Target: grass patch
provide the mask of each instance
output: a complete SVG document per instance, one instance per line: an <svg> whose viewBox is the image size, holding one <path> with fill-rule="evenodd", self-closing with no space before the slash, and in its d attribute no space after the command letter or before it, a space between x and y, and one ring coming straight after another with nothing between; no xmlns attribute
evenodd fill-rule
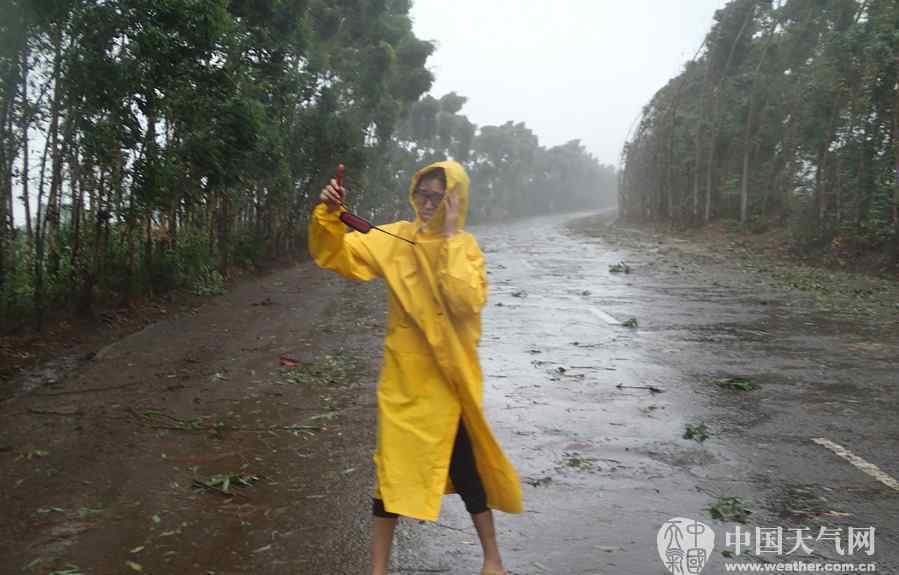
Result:
<svg viewBox="0 0 899 575"><path fill-rule="evenodd" d="M596 459L591 457L584 456L575 452L563 452L562 466L568 467L584 471L592 471Z"/></svg>
<svg viewBox="0 0 899 575"><path fill-rule="evenodd" d="M739 497L728 497L718 497L714 503L707 509L711 517L720 521L745 523L751 513L751 511Z"/></svg>
<svg viewBox="0 0 899 575"><path fill-rule="evenodd" d="M708 429L705 424L700 422L695 424L687 424L685 432L683 435L683 439L691 439L701 443L709 437Z"/></svg>
<svg viewBox="0 0 899 575"><path fill-rule="evenodd" d="M282 368L281 373L282 383L293 385L312 385L316 386L327 385L348 385L354 382L354 374L359 372L360 361L352 358L337 357L332 355L325 355L315 360L300 362L294 367Z"/></svg>
<svg viewBox="0 0 899 575"><path fill-rule="evenodd" d="M722 388L737 391L752 391L759 388L759 386L747 377L741 376L729 376L727 377L719 378L715 380L716 385Z"/></svg>

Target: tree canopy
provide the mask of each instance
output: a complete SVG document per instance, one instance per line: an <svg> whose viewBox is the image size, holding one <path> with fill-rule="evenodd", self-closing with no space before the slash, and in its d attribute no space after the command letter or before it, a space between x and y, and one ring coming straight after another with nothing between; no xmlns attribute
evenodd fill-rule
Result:
<svg viewBox="0 0 899 575"><path fill-rule="evenodd" d="M660 89L645 107L639 124L623 149L620 200L621 209L628 218L694 225L725 217L762 227L774 222L787 223L804 244L825 244L839 238L852 238L872 248L899 253L899 161L896 150L899 116L897 73L899 69L899 4L893 0L733 0L718 12L697 56L686 64L683 72Z"/></svg>
<svg viewBox="0 0 899 575"><path fill-rule="evenodd" d="M459 94L427 95L434 79L426 64L435 46L413 34L408 0L53 0L0 0L0 314L4 323L33 315L40 326L46 310L69 306L89 312L97 301L121 301L178 287L214 293L231 266L251 266L262 258L304 254L306 217L338 161L347 165L352 204L376 220L400 217L407 208L408 177L424 162L450 157L466 163L474 182L472 220L596 206L614 195L614 168L601 165L576 141L549 149L540 146L535 135L522 123L477 127L461 113L466 99ZM23 220L12 217L17 203L26 212Z"/></svg>

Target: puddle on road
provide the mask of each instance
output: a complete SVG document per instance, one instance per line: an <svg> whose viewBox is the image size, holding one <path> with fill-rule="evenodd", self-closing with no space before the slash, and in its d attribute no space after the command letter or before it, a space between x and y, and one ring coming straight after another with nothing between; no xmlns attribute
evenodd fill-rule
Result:
<svg viewBox="0 0 899 575"><path fill-rule="evenodd" d="M87 359L83 353L60 356L50 360L34 368L26 370L16 376L9 384L5 385L5 392L12 396L26 394L44 387L50 387L62 381Z"/></svg>

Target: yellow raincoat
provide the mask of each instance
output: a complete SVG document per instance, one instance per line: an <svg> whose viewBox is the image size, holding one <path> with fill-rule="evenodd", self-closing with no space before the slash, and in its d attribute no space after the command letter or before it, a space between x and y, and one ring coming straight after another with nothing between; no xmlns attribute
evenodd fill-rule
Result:
<svg viewBox="0 0 899 575"><path fill-rule="evenodd" d="M403 220L378 227L416 242L415 246L374 230L367 234L351 231L339 220L340 209L328 214L325 203L319 203L311 215L309 229L309 250L318 265L355 280L385 279L389 290L387 335L378 387L378 419L377 446L374 458L377 479L374 496L383 500L386 511L435 522L438 518L443 494L456 492L448 475L450 459L461 415L469 436L489 507L514 514L523 511L521 489L517 473L502 451L482 411L483 382L477 351L481 330L480 312L486 301L488 289L483 255L473 235L462 230L468 206L469 178L460 164L450 161L434 163L416 173L409 188L409 199L415 209L412 192L422 172L441 166L447 177L447 192L459 198L459 231L448 239L443 233L446 204L442 202L428 223L424 224L417 213L415 222Z"/></svg>

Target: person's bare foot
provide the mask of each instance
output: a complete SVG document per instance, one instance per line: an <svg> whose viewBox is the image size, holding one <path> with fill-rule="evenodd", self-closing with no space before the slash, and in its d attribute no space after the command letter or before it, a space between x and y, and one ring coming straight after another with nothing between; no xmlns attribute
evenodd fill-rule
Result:
<svg viewBox="0 0 899 575"><path fill-rule="evenodd" d="M500 553L497 546L495 530L492 511L488 509L486 511L470 515L477 530L484 554L481 575L508 575L507 571L504 569Z"/></svg>

